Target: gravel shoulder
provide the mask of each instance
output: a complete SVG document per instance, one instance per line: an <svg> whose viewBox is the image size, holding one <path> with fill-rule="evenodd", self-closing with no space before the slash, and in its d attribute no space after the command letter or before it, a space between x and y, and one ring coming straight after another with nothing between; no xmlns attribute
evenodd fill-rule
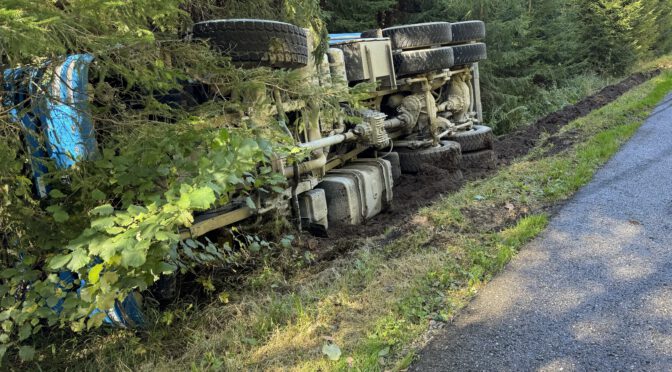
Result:
<svg viewBox="0 0 672 372"><path fill-rule="evenodd" d="M483 370L672 370L672 157L672 95L668 95L634 136L552 220L547 230L520 252L501 275L492 280L454 322L430 342L411 367L410 371Z"/></svg>

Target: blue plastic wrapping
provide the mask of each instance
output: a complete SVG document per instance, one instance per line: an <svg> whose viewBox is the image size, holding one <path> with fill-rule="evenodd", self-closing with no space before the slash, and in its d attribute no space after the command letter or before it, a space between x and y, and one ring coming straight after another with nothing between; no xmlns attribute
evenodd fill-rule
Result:
<svg viewBox="0 0 672 372"><path fill-rule="evenodd" d="M9 108L10 120L21 124L24 140L31 157L32 172L37 194L42 198L47 197L49 189L44 184L42 178L48 170L43 159L52 159L58 169L66 169L75 166L78 161L95 157L97 149L87 90L89 67L94 58L89 54L68 55L64 62L55 66L48 62L39 67L28 66L3 71L3 86L2 105ZM115 307L106 311L105 323L124 328L134 328L144 325L140 294L134 291L122 301L115 301ZM59 274L59 279L65 284L73 284L79 281L78 289L84 287L86 282L77 278L75 273L64 271ZM62 311L63 299L52 308L57 312ZM103 310L96 309L90 315L99 313Z"/></svg>

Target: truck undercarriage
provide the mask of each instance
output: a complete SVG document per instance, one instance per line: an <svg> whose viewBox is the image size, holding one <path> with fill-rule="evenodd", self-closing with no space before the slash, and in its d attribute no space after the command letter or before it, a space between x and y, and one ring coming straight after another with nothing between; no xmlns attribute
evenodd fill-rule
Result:
<svg viewBox="0 0 672 372"><path fill-rule="evenodd" d="M462 166L494 162L491 129L482 124L478 62L486 58L486 46L480 42L485 36L484 24L479 21L454 23L438 22L401 26L355 34L331 34L328 51L319 56L312 53L314 36L308 30L284 23L259 20L214 20L194 24L192 38L205 40L241 66L298 69L306 80L319 86L347 89L361 83L369 83L368 97L354 107L344 102L340 105L346 119L330 120L321 114L319 105L294 99L290 94L262 87L251 96L269 96L271 108L296 146L306 151L306 159L290 164L279 157L274 163L274 170L283 174L291 186L281 195L256 197L254 208L241 202L196 216L194 224L182 233L183 238L200 236L209 231L241 221L256 214L279 210L293 213L300 225L309 225L312 230L326 231L330 225L357 225L390 207L393 200L393 184L401 173L417 173L426 164L458 172Z"/></svg>
<svg viewBox="0 0 672 372"><path fill-rule="evenodd" d="M356 34L335 34L321 53L313 52L318 38L308 30L281 22L237 19L205 21L194 25L191 38L209 43L237 65L247 68L266 67L295 71L310 86L347 92L356 87L365 87L365 94L356 102L338 101L335 107L324 107L318 97L311 99L275 87L257 86L242 92L229 92L214 98L204 93L205 101L214 104L237 102L233 115L243 119L257 114L253 110L261 110L282 129L269 142L288 142L298 155L291 158L279 155L271 159L272 170L286 179L287 188L277 188L272 192L254 188L220 207L195 213L192 224L180 230L180 239L185 240L271 212L292 218L300 228L323 234L333 225L358 225L392 206L395 182L404 173L416 173L428 166L449 170L457 178L465 165L486 165L494 161L492 130L483 124L479 85L478 62L486 58L484 24L479 21L455 23L439 22L395 27ZM90 108L88 70L95 55L73 53L61 63L47 62L40 67L28 66L3 71L3 105L10 109L12 120L23 127L26 147L33 160L30 165L35 190L40 198L48 198L49 187L42 178L50 170L38 159L51 158L58 169L67 169L86 159L94 159L99 147ZM133 328L143 322L138 291L105 311L107 323ZM69 286L79 280L74 273L63 270L61 280ZM61 311L58 304L51 309Z"/></svg>

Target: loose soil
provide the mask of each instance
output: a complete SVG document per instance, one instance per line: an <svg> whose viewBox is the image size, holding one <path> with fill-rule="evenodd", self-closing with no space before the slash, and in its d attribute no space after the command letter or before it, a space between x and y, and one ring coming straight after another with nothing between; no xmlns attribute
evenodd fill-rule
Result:
<svg viewBox="0 0 672 372"><path fill-rule="evenodd" d="M515 159L525 155L538 144L540 138L544 137L544 135L551 136L557 132L568 123L586 115L592 111L607 105L631 89L661 73L660 69L633 75L617 84L608 86L593 95L588 97L573 105L567 106L538 120L533 124L508 134L500 136L495 142L494 147L497 154L499 165L508 165ZM544 144L551 144L550 154L555 154L572 145L575 141L571 141L572 133L567 133L567 136L553 137L548 137Z"/></svg>
<svg viewBox="0 0 672 372"><path fill-rule="evenodd" d="M328 238L305 237L304 241L309 249L315 252L318 261L331 259L360 245L362 239L373 238L389 240L399 236L412 227L415 213L420 209L431 204L443 195L454 192L462 186L465 180L469 181L486 178L496 170L485 168L451 172L439 168L428 166L416 175L403 175L395 182L393 207L361 225L353 226L330 226ZM498 137L494 142L493 146L497 155L497 166L505 166L510 164L516 159L526 155L544 139L544 146L549 145L545 155L555 154L571 146L576 141L571 132L556 135L564 125L610 103L631 89L660 74L660 69L636 74L616 84L607 87L573 105L567 106L538 120L534 123L514 132ZM479 215L491 220L493 211L462 211L471 219L480 220ZM517 219L518 212L513 216L506 216L505 221Z"/></svg>

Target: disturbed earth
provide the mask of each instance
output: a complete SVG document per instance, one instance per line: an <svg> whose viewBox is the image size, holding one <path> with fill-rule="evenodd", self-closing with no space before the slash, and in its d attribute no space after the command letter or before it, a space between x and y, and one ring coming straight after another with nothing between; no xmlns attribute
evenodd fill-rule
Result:
<svg viewBox="0 0 672 372"><path fill-rule="evenodd" d="M558 134L561 128L570 122L586 115L610 103L626 92L659 74L659 70L635 74L616 84L608 86L573 105L567 106L538 120L530 126L496 138L493 145L497 158L495 167L457 171L449 171L435 167L428 166L416 175L403 175L395 184L393 205L391 209L358 226L330 227L328 237L319 238L306 236L304 240L312 251L316 252L318 260L330 259L345 251L352 249L358 238L376 237L388 232L387 240L403 233L415 213L421 208L429 205L442 196L456 191L467 181L485 178L492 174L497 167L511 164L515 159L526 155L540 143L548 147L546 155L551 155L559 152L573 144L571 133ZM488 213L486 210L477 213Z"/></svg>

